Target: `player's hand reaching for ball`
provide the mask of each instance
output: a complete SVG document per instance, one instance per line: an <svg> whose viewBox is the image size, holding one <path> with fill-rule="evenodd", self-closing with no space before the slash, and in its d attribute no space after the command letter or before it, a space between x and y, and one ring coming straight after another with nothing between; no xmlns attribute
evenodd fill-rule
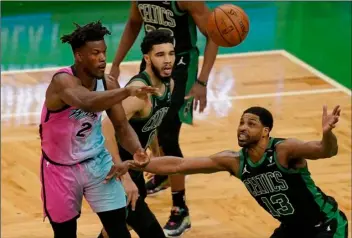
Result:
<svg viewBox="0 0 352 238"><path fill-rule="evenodd" d="M148 155L145 150L141 149L139 149L134 153L133 158L133 165L136 167L143 168L148 165L148 164L150 161L150 159Z"/></svg>
<svg viewBox="0 0 352 238"><path fill-rule="evenodd" d="M337 122L338 122L340 115L341 110L339 105L334 108L332 112L333 113L328 114L327 111L327 107L325 104L323 107L322 123L322 127L323 131L324 134L331 131L334 127L335 128Z"/></svg>

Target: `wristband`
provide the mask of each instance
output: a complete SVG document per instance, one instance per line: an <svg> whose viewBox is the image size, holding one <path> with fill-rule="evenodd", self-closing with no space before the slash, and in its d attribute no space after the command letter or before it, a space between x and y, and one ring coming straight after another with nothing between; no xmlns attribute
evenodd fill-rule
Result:
<svg viewBox="0 0 352 238"><path fill-rule="evenodd" d="M207 82L203 82L198 79L195 81L202 86L205 87L207 86Z"/></svg>

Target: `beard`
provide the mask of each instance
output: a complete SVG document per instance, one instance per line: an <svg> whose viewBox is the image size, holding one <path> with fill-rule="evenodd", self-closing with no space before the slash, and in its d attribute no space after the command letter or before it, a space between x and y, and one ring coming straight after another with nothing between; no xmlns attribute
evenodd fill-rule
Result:
<svg viewBox="0 0 352 238"><path fill-rule="evenodd" d="M85 73L89 76L96 79L100 79L104 77L105 73L103 72L94 72L91 70L84 68Z"/></svg>
<svg viewBox="0 0 352 238"><path fill-rule="evenodd" d="M160 79L161 82L165 83L169 83L171 78L171 76L166 77L162 77L159 70L156 68L152 61L151 62L151 68L155 76L159 79Z"/></svg>
<svg viewBox="0 0 352 238"><path fill-rule="evenodd" d="M260 139L254 138L248 138L245 140L240 140L238 137L238 145L243 148L248 148L256 146L259 142Z"/></svg>

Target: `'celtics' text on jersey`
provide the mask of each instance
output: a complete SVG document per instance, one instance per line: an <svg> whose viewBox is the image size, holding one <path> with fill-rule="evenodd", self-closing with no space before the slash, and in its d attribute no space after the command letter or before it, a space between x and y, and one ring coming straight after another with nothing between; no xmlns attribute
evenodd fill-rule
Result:
<svg viewBox="0 0 352 238"><path fill-rule="evenodd" d="M149 32L156 29L163 29L168 31L174 36L175 40L174 45L176 54L189 51L196 47L197 35L197 30L196 25L191 15L186 12L182 11L178 6L176 1L138 1L137 6L143 20L145 33Z"/></svg>
<svg viewBox="0 0 352 238"><path fill-rule="evenodd" d="M315 226L332 218L337 210L337 203L333 198L326 195L316 186L311 178L307 167L298 169L289 168L285 168L279 164L275 149L277 144L282 142L285 139L270 138L269 144L262 158L257 163L253 163L250 159L246 149L244 147L240 152L240 169L239 174L240 178L248 190L260 205L275 218L281 222L288 224L295 224L305 226Z"/></svg>

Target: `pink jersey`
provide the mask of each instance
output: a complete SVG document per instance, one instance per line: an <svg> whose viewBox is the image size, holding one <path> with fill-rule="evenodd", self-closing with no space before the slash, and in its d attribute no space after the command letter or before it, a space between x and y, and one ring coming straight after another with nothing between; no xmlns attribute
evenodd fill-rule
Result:
<svg viewBox="0 0 352 238"><path fill-rule="evenodd" d="M41 145L43 156L50 162L66 165L71 165L76 164L88 159L94 158L105 149L104 142L104 137L101 128L102 127L101 120L102 112L86 112L81 109L67 105L62 109L55 111L49 111L44 104L42 109L40 130L41 140ZM103 80L97 80L95 91L104 91L105 89ZM63 68L56 72L56 74L63 73L74 74L72 68L68 67L69 68Z"/></svg>

